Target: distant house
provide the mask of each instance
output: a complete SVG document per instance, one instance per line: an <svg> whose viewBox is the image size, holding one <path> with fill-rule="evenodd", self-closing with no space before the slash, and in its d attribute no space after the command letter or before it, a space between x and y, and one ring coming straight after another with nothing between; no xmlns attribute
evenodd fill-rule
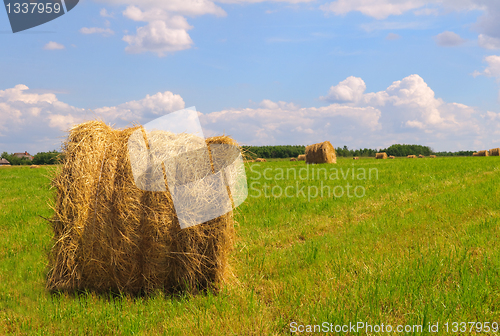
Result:
<svg viewBox="0 0 500 336"><path fill-rule="evenodd" d="M10 162L7 160L3 158L1 159L0 160L0 166L10 166Z"/></svg>
<svg viewBox="0 0 500 336"><path fill-rule="evenodd" d="M26 159L32 161L34 157L29 154L29 153L25 151L24 153L14 153L13 155L17 157L22 159Z"/></svg>

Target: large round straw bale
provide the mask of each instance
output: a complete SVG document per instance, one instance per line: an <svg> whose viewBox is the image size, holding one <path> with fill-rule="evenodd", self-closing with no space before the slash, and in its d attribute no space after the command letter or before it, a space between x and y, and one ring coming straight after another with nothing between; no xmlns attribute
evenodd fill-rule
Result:
<svg viewBox="0 0 500 336"><path fill-rule="evenodd" d="M293 157L294 158L290 158L290 161L297 161L297 159Z"/></svg>
<svg viewBox="0 0 500 336"><path fill-rule="evenodd" d="M418 158L425 158L425 156L421 154L419 154Z"/></svg>
<svg viewBox="0 0 500 336"><path fill-rule="evenodd" d="M194 292L205 289L218 289L227 275L227 257L232 245L234 233L232 212L204 223L183 229L179 225L170 191L145 191L138 188L134 180L128 148L128 141L132 134L141 127L115 130L99 121L92 121L78 125L72 129L64 146L65 159L62 168L53 180L56 192L55 214L51 221L54 234L54 244L50 256L47 288L52 291L77 291L82 290L127 292L133 294L151 293L156 290L171 292L185 290ZM236 144L230 137L214 137L205 141L209 145L215 143Z"/></svg>
<svg viewBox="0 0 500 336"><path fill-rule="evenodd" d="M359 157L353 157L353 160L359 160Z"/></svg>
<svg viewBox="0 0 500 336"><path fill-rule="evenodd" d="M500 156L500 148L492 148L494 149L490 149L489 153L491 157L492 156Z"/></svg>
<svg viewBox="0 0 500 336"><path fill-rule="evenodd" d="M305 161L306 159L306 155L304 154L300 155L299 155L297 159L299 160L297 161Z"/></svg>
<svg viewBox="0 0 500 336"><path fill-rule="evenodd" d="M436 158L438 156L434 155L431 155L428 157L432 158Z"/></svg>
<svg viewBox="0 0 500 336"><path fill-rule="evenodd" d="M395 156L391 156L393 155L389 156L389 159L395 159Z"/></svg>
<svg viewBox="0 0 500 336"><path fill-rule="evenodd" d="M386 153L387 152L379 152L381 153L376 153L376 157L374 158L379 159L387 159L388 157Z"/></svg>
<svg viewBox="0 0 500 336"><path fill-rule="evenodd" d="M477 156L489 156L489 152L486 150L481 150L483 151L478 151L477 154Z"/></svg>
<svg viewBox="0 0 500 336"><path fill-rule="evenodd" d="M306 163L336 163L336 156L335 149L328 140L324 142L310 145L306 147L305 155L306 157Z"/></svg>
<svg viewBox="0 0 500 336"><path fill-rule="evenodd" d="M417 156L415 155L408 155L407 158L417 158Z"/></svg>
<svg viewBox="0 0 500 336"><path fill-rule="evenodd" d="M263 158L258 158L254 161L257 162L267 162L267 160Z"/></svg>

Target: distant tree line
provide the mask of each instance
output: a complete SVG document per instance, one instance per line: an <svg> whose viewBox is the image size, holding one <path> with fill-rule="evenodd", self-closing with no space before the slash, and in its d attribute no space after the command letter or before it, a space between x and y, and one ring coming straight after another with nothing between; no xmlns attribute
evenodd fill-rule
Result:
<svg viewBox="0 0 500 336"><path fill-rule="evenodd" d="M472 156L473 151L441 152L435 152L428 146L409 144L394 144L387 148L378 150L366 148L362 149L350 149L346 146L335 148L337 157L375 157L375 154L379 152L385 152L389 155L392 155L398 157L405 157L408 155L422 155L427 156L431 155L444 156ZM297 156L305 153L305 146L295 145L297 146L287 145L282 146L242 146L247 155L252 158L282 158L297 157Z"/></svg>
<svg viewBox="0 0 500 336"><path fill-rule="evenodd" d="M280 146L242 146L243 150L246 154L247 157L254 158L282 158L297 157L297 156L305 153L305 146L297 145L284 145Z"/></svg>
<svg viewBox="0 0 500 336"><path fill-rule="evenodd" d="M473 151L464 151L452 152L448 152L444 151L446 152L435 152L434 154L438 156L473 156L471 155L475 152Z"/></svg>
<svg viewBox="0 0 500 336"><path fill-rule="evenodd" d="M408 155L421 155L428 156L434 153L431 148L427 146L417 145L399 144L395 144L385 149L379 150L382 152L386 152L390 156L404 157Z"/></svg>
<svg viewBox="0 0 500 336"><path fill-rule="evenodd" d="M409 155L423 155L427 156L433 154L439 156L472 156L474 151L440 152L433 152L429 146L401 144L394 144L387 148L379 150L366 148L362 149L350 149L346 146L336 148L336 155L340 157L375 157L376 152L385 152L389 155L401 157ZM248 158L282 158L297 157L298 155L305 154L305 146L299 145L280 145L276 146L242 146L243 150ZM13 165L49 165L61 163L64 158L64 154L54 150L55 151L43 152L37 153L31 161L26 158L19 158L6 152L2 153L0 158L5 158Z"/></svg>
<svg viewBox="0 0 500 336"><path fill-rule="evenodd" d="M375 157L375 155L378 151L375 149L370 149L366 148L362 149L355 149L357 150L350 149L349 150L347 146L342 147L344 148L338 147L336 149L336 155L340 157L355 157L353 156L360 157Z"/></svg>
<svg viewBox="0 0 500 336"><path fill-rule="evenodd" d="M48 165L57 164L61 162L63 158L63 154L54 150L55 151L37 153L34 157L32 161L27 158L19 158L13 154L9 154L6 152L1 153L1 158L5 158L12 165Z"/></svg>

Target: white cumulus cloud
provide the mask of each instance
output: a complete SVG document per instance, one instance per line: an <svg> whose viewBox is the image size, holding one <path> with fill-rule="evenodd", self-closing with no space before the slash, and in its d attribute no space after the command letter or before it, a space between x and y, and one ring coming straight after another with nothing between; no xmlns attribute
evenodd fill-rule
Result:
<svg viewBox="0 0 500 336"><path fill-rule="evenodd" d="M59 100L54 93L33 93L26 85L20 84L12 88L0 90L0 147L10 152L25 150L36 152L50 150L59 148L65 132L74 125L84 121L99 118L118 127L130 126L134 122L143 124L153 119L168 113L179 110L185 107L184 101L180 96L169 91L159 92L153 95L146 95L144 99L130 101L116 106L98 108L92 111L72 106Z"/></svg>
<svg viewBox="0 0 500 336"><path fill-rule="evenodd" d="M326 97L319 97L323 100L334 102L356 102L360 100L366 88L366 83L360 78L351 76L346 79L335 86L331 87Z"/></svg>
<svg viewBox="0 0 500 336"><path fill-rule="evenodd" d="M324 11L333 13L337 15L344 15L352 11L356 11L379 20L384 19L391 15L400 15L407 11L419 8L430 2L425 0L408 0L404 1L392 0L337 0L319 7Z"/></svg>
<svg viewBox="0 0 500 336"><path fill-rule="evenodd" d="M153 95L146 95L146 97L140 100L130 101L116 106L108 107L103 107L95 109L94 112L105 120L116 122L121 121L121 124L126 124L132 122L139 122L161 116L167 113L183 109L185 105L184 101L180 95L167 91L164 92L159 92Z"/></svg>
<svg viewBox="0 0 500 336"><path fill-rule="evenodd" d="M125 50L130 53L155 52L160 58L172 52L189 49L193 43L191 38L185 29L171 28L163 21L153 21L146 25L137 29L137 35L124 35L123 40L129 44Z"/></svg>
<svg viewBox="0 0 500 336"><path fill-rule="evenodd" d="M65 49L64 45L61 44L53 41L51 41L44 45L43 49L48 50L58 50Z"/></svg>
<svg viewBox="0 0 500 336"><path fill-rule="evenodd" d="M491 37L487 35L483 34L479 34L478 38L478 42L479 46L489 50L500 49L500 38Z"/></svg>
<svg viewBox="0 0 500 336"><path fill-rule="evenodd" d="M488 65L482 72L476 71L475 71L473 75L475 76L480 75L484 75L488 77L495 77L498 81L500 78L500 56L494 55L489 55L491 56L487 56L483 59L488 63Z"/></svg>
<svg viewBox="0 0 500 336"><path fill-rule="evenodd" d="M465 40L455 33L450 31L445 31L435 36L434 38L436 42L439 46L444 46L448 47L457 46L462 44L466 41Z"/></svg>
<svg viewBox="0 0 500 336"><path fill-rule="evenodd" d="M109 36L114 35L114 31L109 28L104 28L92 27L90 28L84 27L80 29L80 33L85 34L100 34L104 36Z"/></svg>
<svg viewBox="0 0 500 336"><path fill-rule="evenodd" d="M382 91L365 93L366 85L362 79L352 76L330 88L328 95L320 99L333 103L323 107L300 107L281 101L263 100L256 108L228 109L199 116L208 136L223 133L235 136L238 141L247 144L263 145L274 144L307 144L326 140L330 140L334 145L348 145L352 148L369 147L384 147L396 143L419 143L443 150L455 150L469 148L474 148L474 141L481 137L482 143L488 143L491 136L484 119L475 108L455 102L448 103L436 97L434 92L419 75L413 74L393 83Z"/></svg>

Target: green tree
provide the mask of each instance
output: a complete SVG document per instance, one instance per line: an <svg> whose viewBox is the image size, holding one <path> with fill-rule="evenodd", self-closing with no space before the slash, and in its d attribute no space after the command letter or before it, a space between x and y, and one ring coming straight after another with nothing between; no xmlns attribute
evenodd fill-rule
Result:
<svg viewBox="0 0 500 336"><path fill-rule="evenodd" d="M34 157L32 163L38 165L49 165L58 164L61 160L61 153L58 152L54 150L55 151L37 153Z"/></svg>

